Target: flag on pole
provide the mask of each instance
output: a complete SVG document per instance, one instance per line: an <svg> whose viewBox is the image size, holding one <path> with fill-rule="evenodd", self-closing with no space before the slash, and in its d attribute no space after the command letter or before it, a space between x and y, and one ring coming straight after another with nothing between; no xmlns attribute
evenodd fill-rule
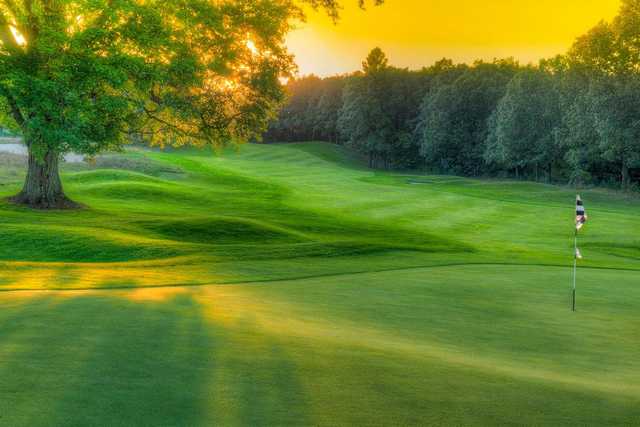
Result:
<svg viewBox="0 0 640 427"><path fill-rule="evenodd" d="M576 199L576 229L579 230L583 227L586 222L588 218L582 201L580 196L578 195Z"/></svg>
<svg viewBox="0 0 640 427"><path fill-rule="evenodd" d="M580 196L581 195L576 195L576 218L575 222L574 245L573 279L572 298L572 311L576 312L576 288L577 266L577 261L583 258L581 253L578 247L578 232L584 225L587 221L587 216L584 205Z"/></svg>

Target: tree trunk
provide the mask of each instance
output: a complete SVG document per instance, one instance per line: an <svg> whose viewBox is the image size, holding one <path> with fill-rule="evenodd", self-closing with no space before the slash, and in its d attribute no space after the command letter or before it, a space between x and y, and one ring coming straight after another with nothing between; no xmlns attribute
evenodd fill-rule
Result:
<svg viewBox="0 0 640 427"><path fill-rule="evenodd" d="M28 169L25 183L21 192L10 199L14 203L28 206L37 209L67 209L81 207L65 196L59 174L59 154L51 150L46 153L43 159L38 159L29 147L28 165Z"/></svg>
<svg viewBox="0 0 640 427"><path fill-rule="evenodd" d="M629 188L630 179L629 174L629 170L626 164L623 161L621 174L622 184L622 188L626 190L627 189Z"/></svg>

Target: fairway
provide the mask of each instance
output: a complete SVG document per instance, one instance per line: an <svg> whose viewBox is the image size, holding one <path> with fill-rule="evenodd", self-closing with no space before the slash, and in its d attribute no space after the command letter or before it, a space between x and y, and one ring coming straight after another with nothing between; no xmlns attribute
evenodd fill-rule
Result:
<svg viewBox="0 0 640 427"><path fill-rule="evenodd" d="M590 222L581 233L577 312L570 311L575 189L533 183L370 171L354 153L328 143L246 145L219 153L190 149L155 151L136 148L98 158L96 165L65 164L62 177L68 196L87 207L76 211L39 212L0 202L0 426L134 425L635 425L640 419L640 250L639 197L601 189L580 191L589 209ZM14 154L0 154L0 196L4 199L20 190L24 161Z"/></svg>

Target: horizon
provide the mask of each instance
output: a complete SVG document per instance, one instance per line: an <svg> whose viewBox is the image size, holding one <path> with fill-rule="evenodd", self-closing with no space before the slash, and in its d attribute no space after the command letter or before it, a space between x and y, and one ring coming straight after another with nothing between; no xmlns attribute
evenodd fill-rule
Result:
<svg viewBox="0 0 640 427"><path fill-rule="evenodd" d="M559 5L550 0L534 2L524 1L493 0L489 5L470 0L454 0L445 5L438 0L388 0L382 6L374 7L369 5L365 11L359 9L354 1L345 4L339 22L333 24L330 18L321 12L307 10L307 23L298 23L298 28L289 35L287 44L299 68L297 77L312 75L324 77L351 73L361 69L361 62L373 47L380 47L388 56L391 64L399 68L420 69L431 65L442 58L448 58L457 63L472 63L478 60L488 61L511 57L523 64L537 63L542 59L565 53L575 40L602 20L609 21L616 15L620 6L620 0L568 0ZM450 31L450 22L456 22L456 31ZM555 10L551 17L548 10Z"/></svg>

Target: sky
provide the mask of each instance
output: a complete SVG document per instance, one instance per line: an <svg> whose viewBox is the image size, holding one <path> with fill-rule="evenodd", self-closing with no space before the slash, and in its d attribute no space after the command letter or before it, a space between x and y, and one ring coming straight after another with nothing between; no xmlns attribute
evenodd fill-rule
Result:
<svg viewBox="0 0 640 427"><path fill-rule="evenodd" d="M491 60L497 57L514 57L523 63L536 62L540 59L565 52L576 38L587 31L601 20L611 20L618 11L620 0L387 0L384 5L363 11L358 8L356 0L343 0L344 6L340 22L334 24L324 13L309 11L307 23L298 23L298 28L289 35L287 43L290 50L295 56L300 75L313 74L324 76L350 72L360 69L362 61L373 47L381 47L395 66L416 69L427 66L444 57L450 58L457 62L472 62L477 59Z"/></svg>

